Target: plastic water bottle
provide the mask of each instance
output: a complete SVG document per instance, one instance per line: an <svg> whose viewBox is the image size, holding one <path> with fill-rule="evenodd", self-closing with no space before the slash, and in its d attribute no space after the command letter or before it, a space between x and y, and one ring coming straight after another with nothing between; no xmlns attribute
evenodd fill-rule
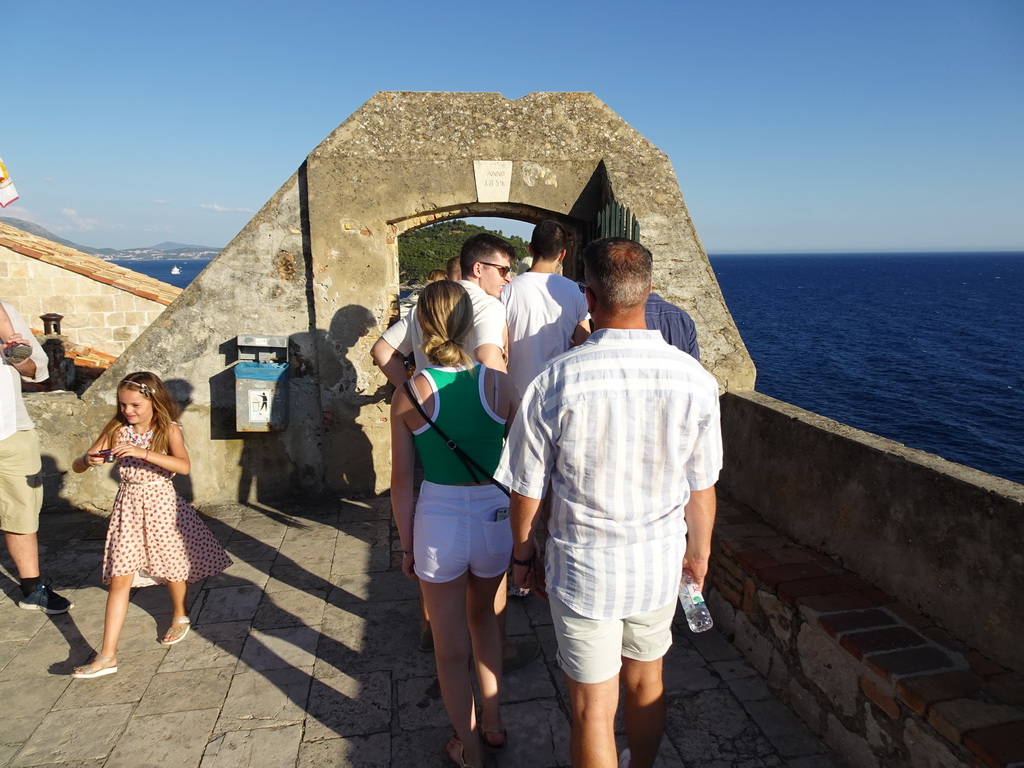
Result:
<svg viewBox="0 0 1024 768"><path fill-rule="evenodd" d="M690 630L695 633L699 633L709 630L713 627L713 620L698 586L689 572L684 570L679 590L679 600L687 620Z"/></svg>

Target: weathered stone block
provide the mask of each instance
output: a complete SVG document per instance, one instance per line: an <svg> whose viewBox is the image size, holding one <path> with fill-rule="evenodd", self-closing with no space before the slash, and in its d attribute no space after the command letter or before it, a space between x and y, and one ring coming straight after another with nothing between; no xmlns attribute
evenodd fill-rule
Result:
<svg viewBox="0 0 1024 768"><path fill-rule="evenodd" d="M819 618L822 627L831 635L835 637L845 632L892 626L896 624L897 620L891 614L884 610L872 608L872 609L846 611L824 615Z"/></svg>
<svg viewBox="0 0 1024 768"><path fill-rule="evenodd" d="M794 709L813 732L817 734L822 732L821 714L822 708L818 698L794 679L791 679L788 690L790 702Z"/></svg>
<svg viewBox="0 0 1024 768"><path fill-rule="evenodd" d="M770 668L767 678L768 685L774 690L784 690L791 676L791 671L786 660L777 648L773 648L771 657Z"/></svg>
<svg viewBox="0 0 1024 768"><path fill-rule="evenodd" d="M777 598L774 594L762 590L757 593L758 604L767 617L776 638L783 647L787 645L792 637L793 617L793 610Z"/></svg>
<svg viewBox="0 0 1024 768"><path fill-rule="evenodd" d="M969 764L959 756L949 742L936 736L933 731L921 725L916 718L910 717L905 721L902 740L912 768L966 768Z"/></svg>
<svg viewBox="0 0 1024 768"><path fill-rule="evenodd" d="M919 715L926 715L931 706L936 703L969 696L982 687L984 681L972 672L958 670L932 675L905 678L897 682L895 687L898 698Z"/></svg>
<svg viewBox="0 0 1024 768"><path fill-rule="evenodd" d="M852 716L857 712L857 701L859 686L860 668L845 651L840 648L837 643L820 629L808 624L803 624L797 638L801 669L806 677L815 683L832 705L845 715Z"/></svg>
<svg viewBox="0 0 1024 768"><path fill-rule="evenodd" d="M935 647L925 646L916 648L877 653L865 658L865 662L874 673L893 680L898 680L908 676L929 673L936 673L956 668L956 663L951 657Z"/></svg>
<svg viewBox="0 0 1024 768"><path fill-rule="evenodd" d="M858 660L867 654L921 647L927 644L926 639L916 632L906 627L896 626L848 632L843 634L839 640L840 645Z"/></svg>
<svg viewBox="0 0 1024 768"><path fill-rule="evenodd" d="M768 675L771 665L772 644L751 622L745 613L737 613L734 643L755 668L763 675Z"/></svg>
<svg viewBox="0 0 1024 768"><path fill-rule="evenodd" d="M875 753L883 756L892 751L894 744L894 738L891 731L898 728L898 723L873 707L871 703L864 703L864 727L866 740Z"/></svg>
<svg viewBox="0 0 1024 768"><path fill-rule="evenodd" d="M744 582L743 587L743 596L741 610L749 616L753 613L755 597L757 590L755 581L751 578L747 578Z"/></svg>
<svg viewBox="0 0 1024 768"><path fill-rule="evenodd" d="M928 722L938 732L954 744L961 744L965 732L1013 722L1024 731L1024 711L1004 705L991 704L976 700L962 698L935 704L929 711Z"/></svg>
<svg viewBox="0 0 1024 768"><path fill-rule="evenodd" d="M890 719L897 719L900 715L900 705L892 695L891 691L886 691L884 687L866 676L865 676L860 678L860 688L868 698L878 709L886 714Z"/></svg>
<svg viewBox="0 0 1024 768"><path fill-rule="evenodd" d="M986 681L986 690L1001 703L1013 705L1019 705L1024 704L1024 677L1014 672L1007 672L990 678Z"/></svg>
<svg viewBox="0 0 1024 768"><path fill-rule="evenodd" d="M849 765L859 768L876 768L880 763L864 737L847 730L834 715L830 714L827 717L825 736L825 741L831 748L844 757L844 761Z"/></svg>
<svg viewBox="0 0 1024 768"><path fill-rule="evenodd" d="M999 768L1006 766L1018 766L1024 763L1024 724L1018 721L988 727L973 731L965 735L964 743L974 754L979 756L988 767Z"/></svg>
<svg viewBox="0 0 1024 768"><path fill-rule="evenodd" d="M735 624L737 612L736 607L716 589L712 589L706 599L717 629L723 636L731 638L735 633Z"/></svg>

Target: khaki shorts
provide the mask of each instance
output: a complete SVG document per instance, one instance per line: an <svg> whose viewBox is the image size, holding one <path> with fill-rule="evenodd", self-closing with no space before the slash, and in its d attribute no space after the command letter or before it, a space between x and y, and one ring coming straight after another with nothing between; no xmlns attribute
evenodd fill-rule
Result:
<svg viewBox="0 0 1024 768"><path fill-rule="evenodd" d="M0 442L0 529L6 533L29 534L37 532L43 495L41 476L40 446L37 432L33 429L16 432Z"/></svg>
<svg viewBox="0 0 1024 768"><path fill-rule="evenodd" d="M664 608L622 619L605 620L589 618L578 614L549 591L549 601L558 648L557 661L568 677L579 683L592 684L607 681L620 673L622 657L642 662L659 659L666 654L672 643L671 625L675 612L675 601Z"/></svg>

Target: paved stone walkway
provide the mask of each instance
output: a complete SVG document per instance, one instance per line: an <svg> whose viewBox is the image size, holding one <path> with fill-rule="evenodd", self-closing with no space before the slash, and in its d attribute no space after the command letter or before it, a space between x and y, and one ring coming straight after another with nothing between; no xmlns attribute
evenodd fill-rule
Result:
<svg viewBox="0 0 1024 768"><path fill-rule="evenodd" d="M451 765L441 750L451 730L442 706L431 655L419 652L416 590L395 565L396 544L386 499L309 509L230 505L202 510L236 562L228 571L190 589L193 630L184 642L166 649L157 642L169 619L169 598L162 586L139 590L133 596L119 651L119 673L91 680L72 680L68 674L100 644L106 593L99 582L105 518L84 511L45 514L40 535L45 576L77 605L69 614L51 617L18 609L12 598L19 594L6 553L0 556L4 594L0 601L0 766L270 768L381 766L440 768ZM731 645L714 631L696 637L679 625L664 667L670 705L668 728L659 759L660 768L747 766L827 767L838 765L826 749L778 699ZM505 677L503 714L510 733L508 747L491 758L494 766L549 768L569 766L569 726L563 677L554 664L554 640L545 604L535 598L510 599L508 629L511 639L533 636L542 644L543 658Z"/></svg>

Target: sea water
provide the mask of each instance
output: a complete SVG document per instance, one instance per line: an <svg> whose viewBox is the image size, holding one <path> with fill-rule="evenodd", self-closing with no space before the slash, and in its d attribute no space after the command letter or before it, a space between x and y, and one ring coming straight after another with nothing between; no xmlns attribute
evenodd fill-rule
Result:
<svg viewBox="0 0 1024 768"><path fill-rule="evenodd" d="M757 391L836 420L998 476L1024 483L1024 253L712 255L710 259L727 303L757 368ZM136 260L120 264L183 288L207 265L207 261ZM177 265L182 274L170 274Z"/></svg>
<svg viewBox="0 0 1024 768"><path fill-rule="evenodd" d="M729 308L757 369L757 391L844 423L1016 482L1024 483L1024 253L931 253L923 254L769 255L717 255L710 258Z"/></svg>
<svg viewBox="0 0 1024 768"><path fill-rule="evenodd" d="M199 260L195 259L176 260L168 259L114 259L110 262L126 268L157 279L179 288L186 288L191 282L211 261L206 259ZM180 271L175 275L175 270Z"/></svg>

